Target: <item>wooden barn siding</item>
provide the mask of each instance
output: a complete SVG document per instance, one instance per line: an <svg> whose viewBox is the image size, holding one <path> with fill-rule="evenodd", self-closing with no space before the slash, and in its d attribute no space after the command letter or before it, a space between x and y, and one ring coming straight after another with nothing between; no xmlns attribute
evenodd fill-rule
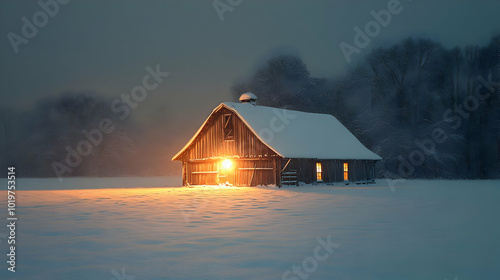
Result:
<svg viewBox="0 0 500 280"><path fill-rule="evenodd" d="M343 163L346 162L349 164L349 181L353 182L369 180L375 179L374 172L374 167L375 161L371 160L329 160L307 159L291 159L290 164L286 167L286 171L293 169L297 170L297 178L299 182L310 183L316 183L316 162L322 162L322 174L323 182L327 183L334 182L340 182L344 181L343 172ZM283 167L289 159L285 159L282 163Z"/></svg>
<svg viewBox="0 0 500 280"><path fill-rule="evenodd" d="M343 163L346 162L348 163L348 171L349 181L353 182L370 180L375 179L374 174L374 165L375 161L369 160L324 160L326 161L321 161L323 166L323 180L326 182L342 182L344 173L343 168Z"/></svg>
<svg viewBox="0 0 500 280"><path fill-rule="evenodd" d="M212 117L202 131L189 147L183 154L181 158L182 161L190 161L214 158L229 157L251 158L272 157L278 156L257 138L254 134L235 114L228 110L223 108ZM224 140L223 119L224 114L233 114L233 121L235 140Z"/></svg>
<svg viewBox="0 0 500 280"><path fill-rule="evenodd" d="M313 159L291 159L290 162L286 168L285 172L292 170L297 170L297 179L299 182L310 183L316 182L316 164L317 160ZM289 159L286 159L282 161L284 166Z"/></svg>
<svg viewBox="0 0 500 280"><path fill-rule="evenodd" d="M242 186L268 185L272 184L276 184L279 177L280 160L276 159L256 159L252 160L248 159L234 159L232 168L228 171L221 167L221 162L212 160L201 162L187 162L186 165L187 170L186 174L185 185L188 183L192 185L215 185L228 182L235 185Z"/></svg>
<svg viewBox="0 0 500 280"><path fill-rule="evenodd" d="M217 172L219 168L219 162L204 162L202 163L186 163L187 169L187 183L194 185L213 185L218 184L218 175L220 174L214 172ZM203 172L205 173L198 173ZM211 172L213 173L206 173Z"/></svg>

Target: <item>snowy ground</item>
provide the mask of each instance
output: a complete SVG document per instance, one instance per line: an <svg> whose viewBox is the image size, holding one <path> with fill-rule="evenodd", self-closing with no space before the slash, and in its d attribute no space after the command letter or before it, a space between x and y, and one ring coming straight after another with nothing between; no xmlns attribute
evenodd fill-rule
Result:
<svg viewBox="0 0 500 280"><path fill-rule="evenodd" d="M66 179L61 183L52 179L20 179L17 185L21 188L78 188L73 190L32 190L18 192L18 260L16 273L8 272L5 262L7 249L5 225L0 227L0 246L3 258L0 279L80 279L125 280L130 279L300 279L426 279L431 280L500 279L500 181L408 181L398 184L393 193L383 180L374 185L349 185L289 187L280 189L265 187L197 187L189 188L167 187L179 181L169 178L129 178L125 179ZM333 244L326 250L319 245L318 238L326 243L329 235ZM0 209L6 209L6 195L0 195ZM134 186L147 186L152 188L129 188ZM296 266L296 275L291 269Z"/></svg>

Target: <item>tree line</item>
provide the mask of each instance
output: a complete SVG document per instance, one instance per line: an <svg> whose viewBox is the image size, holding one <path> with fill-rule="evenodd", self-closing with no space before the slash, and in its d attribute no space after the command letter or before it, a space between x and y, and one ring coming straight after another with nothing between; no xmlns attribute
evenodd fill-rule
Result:
<svg viewBox="0 0 500 280"><path fill-rule="evenodd" d="M327 78L312 77L305 64L298 56L282 55L270 59L247 80L235 82L231 89L235 99L242 93L250 91L259 96L258 104L289 109L332 114L344 124L364 145L384 158L377 165L379 177L432 178L500 178L500 35L492 38L487 46L472 45L449 49L435 41L422 38L408 38L392 45L373 50L356 66L341 77Z"/></svg>

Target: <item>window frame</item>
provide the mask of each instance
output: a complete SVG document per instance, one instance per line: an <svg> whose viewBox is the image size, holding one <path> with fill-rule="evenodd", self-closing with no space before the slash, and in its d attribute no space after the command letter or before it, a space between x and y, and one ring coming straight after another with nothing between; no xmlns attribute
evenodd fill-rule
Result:
<svg viewBox="0 0 500 280"><path fill-rule="evenodd" d="M323 182L322 169L322 163L320 162L316 162L316 181L319 182Z"/></svg>
<svg viewBox="0 0 500 280"><path fill-rule="evenodd" d="M227 114L223 114L222 119L222 125L223 135L224 141L234 141L235 139L234 122L234 118L233 114L229 113L225 113ZM229 128L231 130L228 132Z"/></svg>
<svg viewBox="0 0 500 280"><path fill-rule="evenodd" d="M349 181L349 166L348 162L343 162L343 175L344 181Z"/></svg>

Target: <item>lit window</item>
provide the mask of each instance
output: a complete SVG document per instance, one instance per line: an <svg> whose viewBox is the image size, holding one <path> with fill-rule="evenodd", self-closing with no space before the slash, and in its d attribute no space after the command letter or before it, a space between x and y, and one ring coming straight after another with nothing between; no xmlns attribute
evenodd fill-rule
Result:
<svg viewBox="0 0 500 280"><path fill-rule="evenodd" d="M322 166L320 162L317 162L316 165L317 181L322 181Z"/></svg>
<svg viewBox="0 0 500 280"><path fill-rule="evenodd" d="M344 181L348 181L349 180L348 177L348 163L343 163L344 179Z"/></svg>
<svg viewBox="0 0 500 280"><path fill-rule="evenodd" d="M225 114L227 115L223 115L223 126L224 136L224 140L234 140L234 130L232 114Z"/></svg>

